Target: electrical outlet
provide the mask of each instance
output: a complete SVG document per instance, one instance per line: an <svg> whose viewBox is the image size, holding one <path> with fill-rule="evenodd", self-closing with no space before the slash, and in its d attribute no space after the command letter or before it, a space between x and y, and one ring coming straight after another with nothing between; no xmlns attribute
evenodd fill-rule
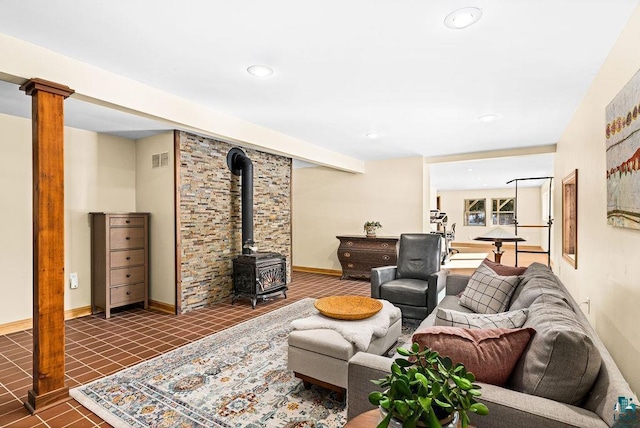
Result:
<svg viewBox="0 0 640 428"><path fill-rule="evenodd" d="M69 278L70 284L70 288L73 289L77 289L79 284L78 279L78 274L76 273L70 273Z"/></svg>

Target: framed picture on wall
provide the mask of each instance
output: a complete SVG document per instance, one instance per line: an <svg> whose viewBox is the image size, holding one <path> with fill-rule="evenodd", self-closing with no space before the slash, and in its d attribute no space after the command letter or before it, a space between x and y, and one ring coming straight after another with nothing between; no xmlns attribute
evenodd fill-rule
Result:
<svg viewBox="0 0 640 428"><path fill-rule="evenodd" d="M577 269L577 215L578 203L577 199L578 195L578 170L576 169L562 180L562 253L563 259L567 261L571 266Z"/></svg>
<svg viewBox="0 0 640 428"><path fill-rule="evenodd" d="M640 131L640 78L640 70L633 77L623 88L606 108L606 137L607 221L610 225L627 228L640 229Z"/></svg>

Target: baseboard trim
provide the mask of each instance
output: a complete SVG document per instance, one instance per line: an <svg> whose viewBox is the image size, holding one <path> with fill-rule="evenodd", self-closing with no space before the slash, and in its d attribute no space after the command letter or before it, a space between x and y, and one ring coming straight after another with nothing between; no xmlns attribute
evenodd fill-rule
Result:
<svg viewBox="0 0 640 428"><path fill-rule="evenodd" d="M32 318L26 319L3 324L0 325L0 335L4 335L30 329L33 327ZM65 320L73 319L89 315L91 314L91 306L82 307L68 310L65 311L64 316Z"/></svg>
<svg viewBox="0 0 640 428"><path fill-rule="evenodd" d="M314 273L327 275L334 276L342 276L342 271L329 269L318 268L299 266L293 266L292 269L293 271L310 273Z"/></svg>
<svg viewBox="0 0 640 428"><path fill-rule="evenodd" d="M171 314L175 314L175 305L168 304L166 303L153 300L149 300L148 305L149 303L149 308L152 309L165 313Z"/></svg>
<svg viewBox="0 0 640 428"><path fill-rule="evenodd" d="M86 307L77 308L65 311L65 320L73 319L89 315L91 315L91 306L84 306Z"/></svg>

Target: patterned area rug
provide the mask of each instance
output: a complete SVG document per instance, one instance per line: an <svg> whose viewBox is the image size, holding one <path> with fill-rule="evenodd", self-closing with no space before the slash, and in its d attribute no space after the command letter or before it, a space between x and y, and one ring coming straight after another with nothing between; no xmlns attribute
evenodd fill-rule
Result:
<svg viewBox="0 0 640 428"><path fill-rule="evenodd" d="M335 393L315 386L308 390L286 368L287 342L291 321L317 312L313 306L314 299L306 299L217 333L117 373L72 390L70 395L114 427L202 427L225 428L236 427L329 428L342 427L346 422L345 403L336 401ZM415 326L404 327L400 343L410 335Z"/></svg>

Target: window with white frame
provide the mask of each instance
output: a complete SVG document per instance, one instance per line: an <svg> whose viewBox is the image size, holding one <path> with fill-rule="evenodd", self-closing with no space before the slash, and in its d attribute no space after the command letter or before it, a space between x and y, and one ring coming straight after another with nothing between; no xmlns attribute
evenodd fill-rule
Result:
<svg viewBox="0 0 640 428"><path fill-rule="evenodd" d="M492 199L492 225L513 225L515 218L515 198L501 198L497 199Z"/></svg>
<svg viewBox="0 0 640 428"><path fill-rule="evenodd" d="M486 226L486 199L465 199L464 222L465 226Z"/></svg>

